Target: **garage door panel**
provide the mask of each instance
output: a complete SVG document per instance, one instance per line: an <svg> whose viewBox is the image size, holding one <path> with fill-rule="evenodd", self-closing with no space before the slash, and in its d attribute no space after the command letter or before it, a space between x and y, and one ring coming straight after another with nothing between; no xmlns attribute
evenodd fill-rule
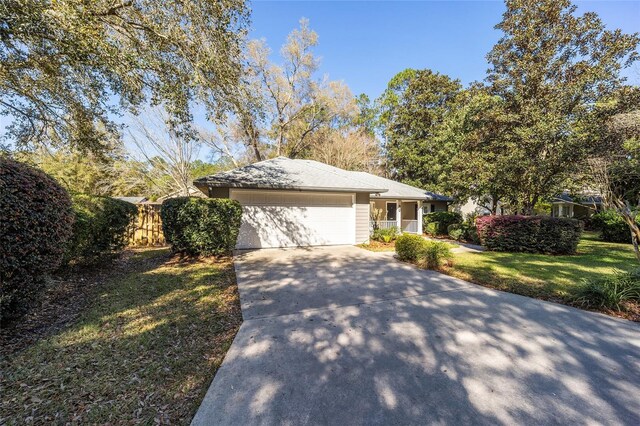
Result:
<svg viewBox="0 0 640 426"><path fill-rule="evenodd" d="M293 247L298 246L344 244L354 244L355 236L355 217L351 194L327 195L297 193L293 194L272 192L263 194L246 192L248 193L234 193L233 197L243 205L243 216L237 248Z"/></svg>

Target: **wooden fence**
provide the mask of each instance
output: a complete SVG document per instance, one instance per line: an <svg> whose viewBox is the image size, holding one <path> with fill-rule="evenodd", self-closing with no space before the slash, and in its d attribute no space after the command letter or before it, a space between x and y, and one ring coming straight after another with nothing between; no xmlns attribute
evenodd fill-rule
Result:
<svg viewBox="0 0 640 426"><path fill-rule="evenodd" d="M161 204L152 204L145 203L141 204L137 204L138 210L138 215L131 225L128 238L131 246L161 246L165 245L165 240L162 229L162 224L160 214Z"/></svg>

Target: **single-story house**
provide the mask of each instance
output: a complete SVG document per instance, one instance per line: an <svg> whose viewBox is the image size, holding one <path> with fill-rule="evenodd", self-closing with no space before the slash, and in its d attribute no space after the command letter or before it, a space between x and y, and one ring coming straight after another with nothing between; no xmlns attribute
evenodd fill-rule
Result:
<svg viewBox="0 0 640 426"><path fill-rule="evenodd" d="M586 218L602 210L602 198L600 194L593 192L586 192L574 196L570 196L569 192L566 191L552 198L552 205L551 216L555 217Z"/></svg>
<svg viewBox="0 0 640 426"><path fill-rule="evenodd" d="M348 171L315 161L279 157L194 180L194 185L209 197L235 199L243 206L243 217L237 244L238 249L327 245L368 243L371 229L377 224L388 227L392 223L403 232L422 233L422 217L425 205L428 210L445 210L450 198L363 172ZM378 218L372 218L372 211L381 208L383 213Z"/></svg>

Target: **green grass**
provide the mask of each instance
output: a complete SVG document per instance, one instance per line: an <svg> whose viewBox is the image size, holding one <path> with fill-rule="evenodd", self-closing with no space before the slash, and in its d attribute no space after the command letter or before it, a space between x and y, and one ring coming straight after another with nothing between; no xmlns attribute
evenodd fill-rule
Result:
<svg viewBox="0 0 640 426"><path fill-rule="evenodd" d="M611 275L616 270L628 271L638 266L631 244L608 243L599 241L595 233L585 233L578 247L578 254L569 256L556 256L537 254L489 252L475 253L456 253L453 260L453 265L442 272L497 289L539 298L562 301L569 301L583 280L604 278Z"/></svg>
<svg viewBox="0 0 640 426"><path fill-rule="evenodd" d="M136 271L126 273L100 287L92 297L93 301L79 320L64 330L17 353L5 355L1 361L0 390L0 424L101 423L188 424L242 322L234 272L231 261L196 260L186 261L173 260L165 249L137 253Z"/></svg>

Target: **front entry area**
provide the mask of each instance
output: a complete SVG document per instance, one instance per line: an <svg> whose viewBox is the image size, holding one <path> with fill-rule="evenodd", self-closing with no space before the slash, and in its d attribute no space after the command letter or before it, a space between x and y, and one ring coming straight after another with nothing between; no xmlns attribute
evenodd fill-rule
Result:
<svg viewBox="0 0 640 426"><path fill-rule="evenodd" d="M232 189L229 197L240 202L243 210L242 222L236 248L243 249L315 246L324 245L344 245L355 244L355 195L350 193L326 193L259 190L261 191Z"/></svg>
<svg viewBox="0 0 640 426"><path fill-rule="evenodd" d="M421 201L385 200L375 200L370 203L371 218L370 225L370 229L385 229L394 228L401 232L422 234L422 222L418 219L422 217Z"/></svg>

